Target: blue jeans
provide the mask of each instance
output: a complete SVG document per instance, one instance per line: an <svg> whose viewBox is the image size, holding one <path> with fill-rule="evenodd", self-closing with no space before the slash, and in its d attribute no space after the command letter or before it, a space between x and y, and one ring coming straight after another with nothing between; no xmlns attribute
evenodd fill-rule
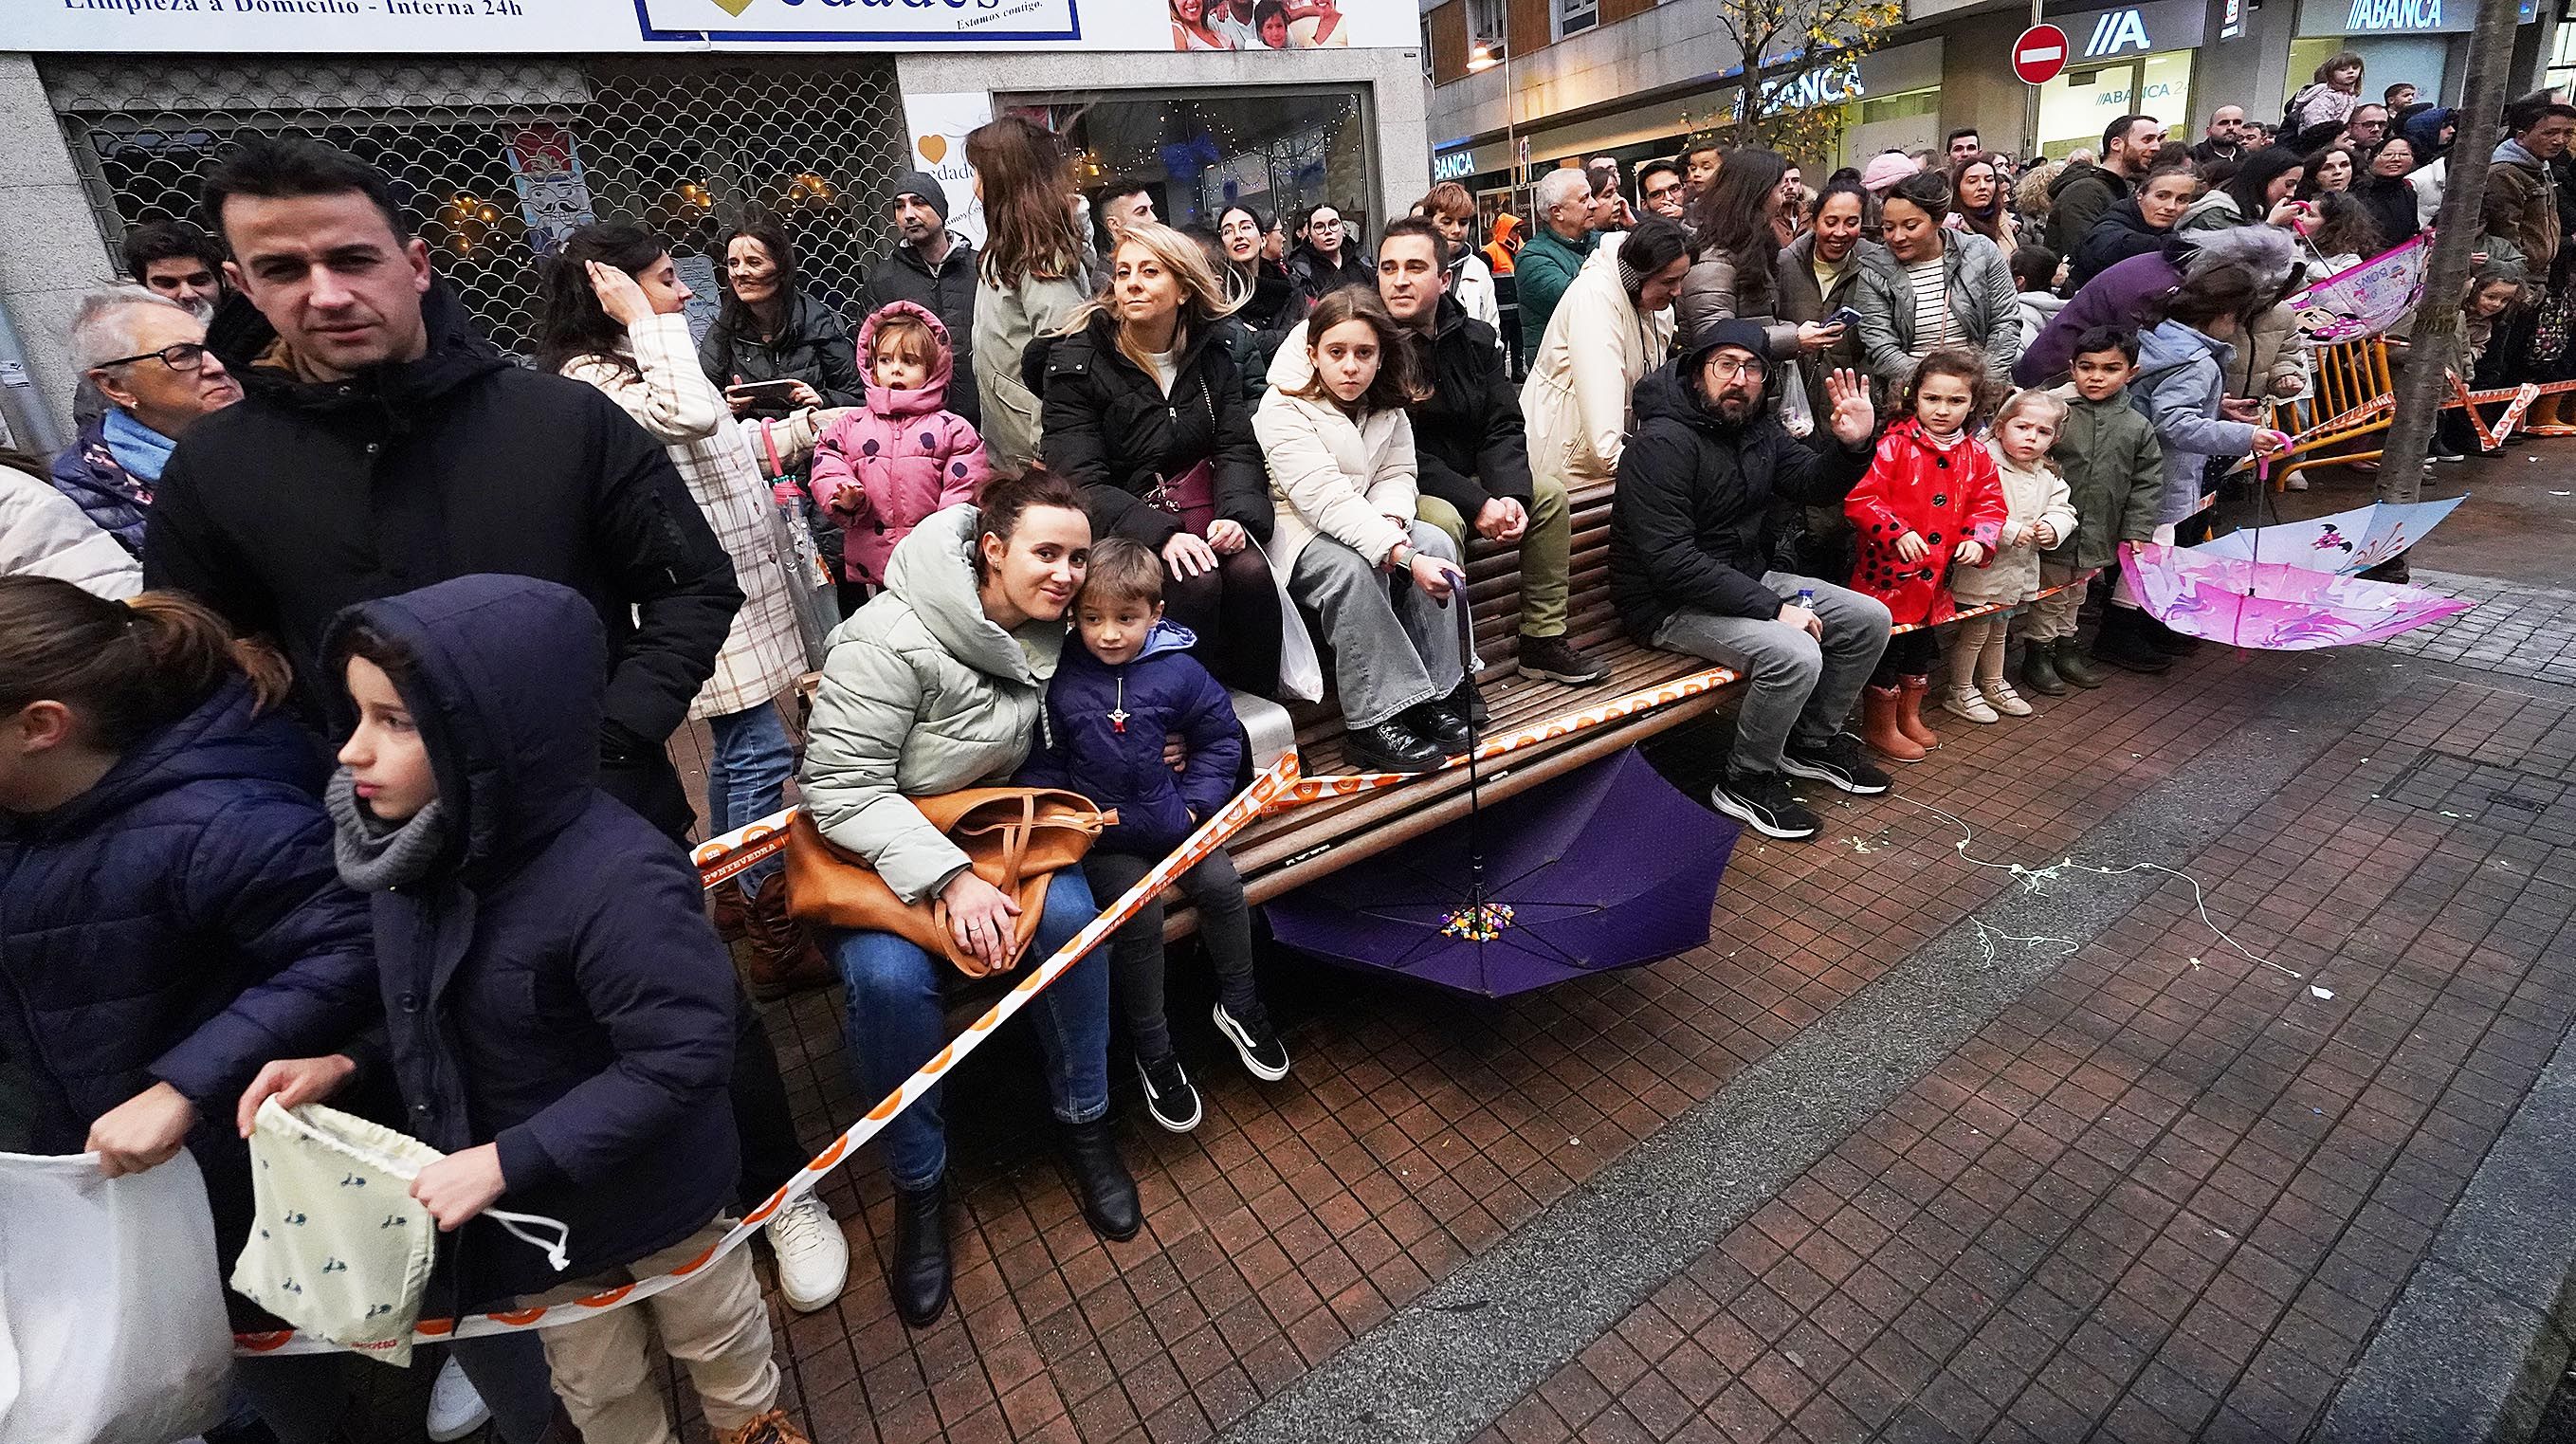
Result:
<svg viewBox="0 0 2576 1444"><path fill-rule="evenodd" d="M785 806L785 786L794 769L793 747L774 703L765 703L747 710L708 717L714 748L707 775L709 815L715 832L727 832L777 812ZM741 874L738 880L746 896L757 891L759 885L783 866L783 859L770 858Z"/></svg>
<svg viewBox="0 0 2576 1444"><path fill-rule="evenodd" d="M863 1105L872 1108L947 1043L942 988L951 965L898 935L826 930L822 943L847 988L845 1035ZM1106 1114L1108 1098L1109 966L1100 948L1060 976L1028 1006L1043 1049L1054 1116L1066 1123L1086 1123ZM938 1181L944 1170L943 1081L895 1117L879 1136L892 1180L902 1189L920 1190ZM1051 878L1040 923L1022 966L1032 967L1049 957L1099 912L1080 868L1067 868Z"/></svg>

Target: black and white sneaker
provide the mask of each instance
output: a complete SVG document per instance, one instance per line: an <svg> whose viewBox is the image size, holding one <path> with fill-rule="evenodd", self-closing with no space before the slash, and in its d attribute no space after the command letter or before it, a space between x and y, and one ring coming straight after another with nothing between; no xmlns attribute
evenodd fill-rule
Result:
<svg viewBox="0 0 2576 1444"><path fill-rule="evenodd" d="M1151 1114L1158 1125L1173 1133L1185 1133L1194 1130L1203 1118L1200 1097L1174 1055L1149 1062L1140 1058L1137 1063Z"/></svg>
<svg viewBox="0 0 2576 1444"><path fill-rule="evenodd" d="M1220 1001L1213 1010L1214 1021L1219 1030L1234 1046L1247 1070L1263 1081L1279 1081L1290 1071L1290 1060L1284 1046L1266 1019L1259 1022L1257 1027L1248 1027L1230 1014Z"/></svg>
<svg viewBox="0 0 2576 1444"><path fill-rule="evenodd" d="M1889 775L1866 759L1858 740L1847 733L1837 733L1821 747L1803 747L1793 744L1784 750L1781 768L1790 775L1820 781L1853 795L1873 795L1887 793L1893 784Z"/></svg>
<svg viewBox="0 0 2576 1444"><path fill-rule="evenodd" d="M1803 840L1817 835L1821 821L1794 796L1786 776L1773 773L1742 775L1730 774L1713 789L1710 801L1717 810L1741 821L1766 836L1784 840Z"/></svg>

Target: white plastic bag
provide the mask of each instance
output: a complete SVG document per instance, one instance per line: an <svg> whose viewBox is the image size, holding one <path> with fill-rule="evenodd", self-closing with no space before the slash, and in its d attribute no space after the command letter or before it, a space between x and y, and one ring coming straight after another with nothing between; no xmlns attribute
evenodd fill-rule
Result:
<svg viewBox="0 0 2576 1444"><path fill-rule="evenodd" d="M1288 578L1278 570L1257 541L1249 542L1262 556L1276 588L1282 619L1282 640L1278 684L1280 696L1308 702L1321 701L1324 685L1319 654L1288 586Z"/></svg>
<svg viewBox="0 0 2576 1444"><path fill-rule="evenodd" d="M168 1444L218 1424L225 1417L232 1351L203 1180L192 1157L184 1151L154 1169L109 1180L100 1172L98 1155L46 1156L0 1154L0 1444Z"/></svg>
<svg viewBox="0 0 2576 1444"><path fill-rule="evenodd" d="M1815 428L1815 418L1810 399L1805 389L1799 361L1793 359L1782 363L1777 384L1780 399L1779 419L1784 430L1793 437L1802 439L1811 435Z"/></svg>
<svg viewBox="0 0 2576 1444"><path fill-rule="evenodd" d="M420 1171L445 1156L431 1146L365 1119L314 1103L290 1112L270 1097L257 1111L251 1145L255 1208L252 1231L230 1279L233 1289L305 1332L401 1368L410 1362L412 1333L435 1257L436 1223L408 1190ZM555 1270L565 1269L568 1231L560 1222L487 1208L482 1216L546 1250ZM553 1239L531 1238L530 1227L554 1230Z"/></svg>

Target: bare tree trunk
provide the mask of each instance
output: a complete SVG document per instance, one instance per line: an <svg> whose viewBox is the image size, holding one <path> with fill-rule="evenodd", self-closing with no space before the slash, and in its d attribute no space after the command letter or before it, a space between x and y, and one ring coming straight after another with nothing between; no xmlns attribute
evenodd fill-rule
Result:
<svg viewBox="0 0 2576 1444"><path fill-rule="evenodd" d="M2482 248L2484 194L2516 31L2517 0L2482 0L2478 24L2471 38L2459 128L2449 159L2447 181L2404 371L2397 377L2395 411L2380 463L2378 495L2383 502L2413 502L2419 499L2428 449L2448 386L2447 371L2459 362L2463 326L2462 301L2472 254ZM2534 290L2545 280L2553 257L2530 257Z"/></svg>

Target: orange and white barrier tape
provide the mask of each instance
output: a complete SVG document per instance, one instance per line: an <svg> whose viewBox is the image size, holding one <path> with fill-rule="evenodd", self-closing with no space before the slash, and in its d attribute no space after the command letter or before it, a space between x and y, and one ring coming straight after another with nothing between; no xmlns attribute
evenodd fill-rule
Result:
<svg viewBox="0 0 2576 1444"><path fill-rule="evenodd" d="M422 1319L414 1328L413 1343L421 1344L551 1327L584 1319L649 1298L678 1285L733 1248L740 1247L791 1198L804 1193L840 1165L1055 980L1086 957L1174 881L1259 817L1297 779L1298 761L1293 749L1257 778L1166 858L857 1122L844 1130L815 1158L699 1256L669 1273L611 1288L564 1304L487 1312L456 1319ZM344 1347L292 1331L236 1335L237 1354L274 1355L341 1352ZM719 845L767 827L783 840L783 813L697 848L700 858ZM746 839L755 851L769 841L765 836Z"/></svg>

